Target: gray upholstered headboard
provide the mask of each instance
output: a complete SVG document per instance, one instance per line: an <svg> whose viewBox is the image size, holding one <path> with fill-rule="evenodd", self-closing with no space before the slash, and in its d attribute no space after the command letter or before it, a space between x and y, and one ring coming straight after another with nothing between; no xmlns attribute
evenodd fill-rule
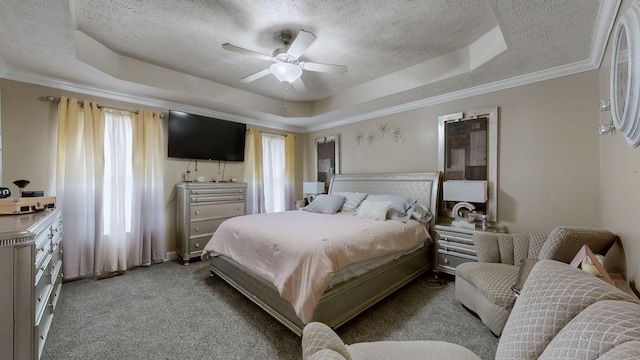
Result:
<svg viewBox="0 0 640 360"><path fill-rule="evenodd" d="M425 202L430 205L430 209L433 214L433 218L430 225L432 230L437 218L438 191L440 184L440 171L425 173L378 174L337 174L333 176L329 189L329 193L340 192L359 192L382 195L386 194L391 195L406 195Z"/></svg>

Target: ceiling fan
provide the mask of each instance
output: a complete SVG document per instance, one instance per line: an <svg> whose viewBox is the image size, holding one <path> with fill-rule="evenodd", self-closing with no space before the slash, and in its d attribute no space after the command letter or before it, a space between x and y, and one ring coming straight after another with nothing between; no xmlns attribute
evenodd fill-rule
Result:
<svg viewBox="0 0 640 360"><path fill-rule="evenodd" d="M307 48L316 40L316 36L310 32L301 29L295 39L291 42L292 36L288 33L281 33L279 37L284 46L275 50L271 56L233 45L229 43L222 44L222 47L226 50L245 55L256 57L273 63L270 67L239 79L241 82L248 83L268 75L273 74L278 80L286 85L291 84L297 92L306 90L306 89L300 77L302 74L303 70L317 72L343 74L347 71L347 67L342 65L324 64L304 61L300 61L300 57Z"/></svg>

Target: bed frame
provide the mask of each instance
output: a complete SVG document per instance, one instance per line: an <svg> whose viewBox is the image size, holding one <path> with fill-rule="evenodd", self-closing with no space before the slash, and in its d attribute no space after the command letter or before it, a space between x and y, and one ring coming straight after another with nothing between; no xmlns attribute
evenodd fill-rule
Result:
<svg viewBox="0 0 640 360"><path fill-rule="evenodd" d="M335 329L433 267L433 243L428 242L421 248L362 275L339 284L325 292L315 310L312 321L322 322ZM363 192L374 194L407 195L430 204L430 208L433 214L429 230L434 240L433 229L437 216L438 192L440 184L440 172L427 173L383 174L335 174L329 188L329 193L342 192ZM291 304L280 296L275 287L270 283L254 275L244 267L224 256L214 256L210 258L211 273L219 276L299 336L301 336L304 325L297 316Z"/></svg>

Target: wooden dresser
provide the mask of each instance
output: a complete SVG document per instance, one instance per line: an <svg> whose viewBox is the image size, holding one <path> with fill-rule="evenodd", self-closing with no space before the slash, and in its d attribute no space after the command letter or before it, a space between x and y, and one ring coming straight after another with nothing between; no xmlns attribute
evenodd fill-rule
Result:
<svg viewBox="0 0 640 360"><path fill-rule="evenodd" d="M210 182L200 183L181 183L176 186L177 190L177 233L176 250L178 255L183 261L185 265L189 264L191 258L200 257L203 248L207 243L219 225L228 218L245 214L247 183L214 183Z"/></svg>
<svg viewBox="0 0 640 360"><path fill-rule="evenodd" d="M53 318L62 283L62 246L63 232L61 212L57 208L31 214L19 215L0 215L0 310L0 359L39 359Z"/></svg>

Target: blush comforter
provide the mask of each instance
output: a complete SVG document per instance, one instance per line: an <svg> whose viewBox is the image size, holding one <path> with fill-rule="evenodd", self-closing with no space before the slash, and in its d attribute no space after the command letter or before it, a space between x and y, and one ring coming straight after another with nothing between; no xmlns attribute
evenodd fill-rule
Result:
<svg viewBox="0 0 640 360"><path fill-rule="evenodd" d="M221 254L232 259L274 285L282 297L291 303L298 317L306 324L311 320L316 306L327 287L334 273L352 264L405 250L411 249L430 238L423 223L410 219L407 223L392 220L380 221L360 218L349 212L340 212L336 214L321 214L298 210L274 213L241 216L228 219L221 224L205 247L202 258L206 259L211 255Z"/></svg>

